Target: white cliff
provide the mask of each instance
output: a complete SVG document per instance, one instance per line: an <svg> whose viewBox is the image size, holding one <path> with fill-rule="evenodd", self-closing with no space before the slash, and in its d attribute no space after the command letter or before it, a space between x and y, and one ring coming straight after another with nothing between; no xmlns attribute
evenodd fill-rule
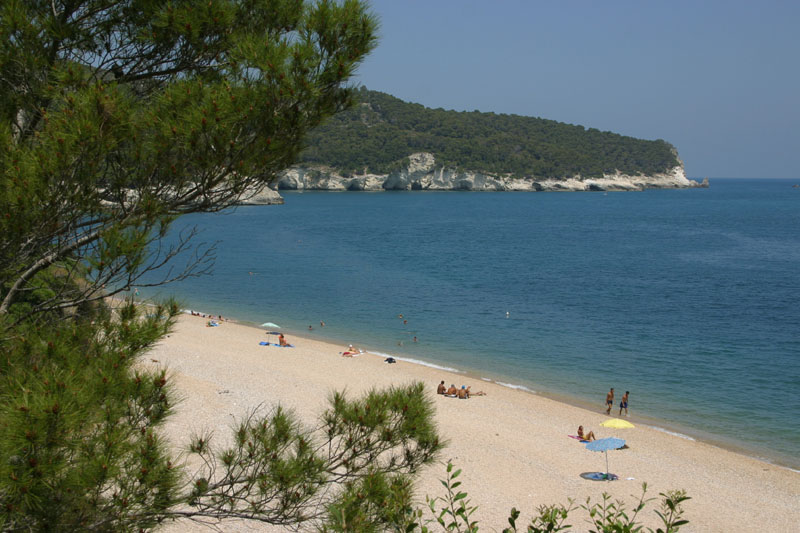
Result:
<svg viewBox="0 0 800 533"><path fill-rule="evenodd" d="M395 171L385 175L373 174L342 176L334 169L323 167L305 167L297 166L283 172L277 183L277 188L285 190L333 190L346 191L416 190L513 191L639 191L652 188L691 188L708 186L706 179L702 184L686 178L682 163L667 172L650 175L627 175L619 173L607 174L600 178L585 178L578 176L566 179L544 178L520 178L456 169L437 165L433 154L423 152L410 155L407 164Z"/></svg>

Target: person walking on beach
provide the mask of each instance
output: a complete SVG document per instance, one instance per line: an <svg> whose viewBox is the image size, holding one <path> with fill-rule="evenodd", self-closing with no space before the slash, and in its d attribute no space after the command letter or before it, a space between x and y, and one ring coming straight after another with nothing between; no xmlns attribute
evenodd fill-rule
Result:
<svg viewBox="0 0 800 533"><path fill-rule="evenodd" d="M606 413L610 415L610 411L613 406L614 396L614 388L612 387L607 395L606 400L606 404L607 408Z"/></svg>
<svg viewBox="0 0 800 533"><path fill-rule="evenodd" d="M628 413L628 403L629 391L626 391L621 400L619 414L621 417L622 413L623 408L627 417Z"/></svg>

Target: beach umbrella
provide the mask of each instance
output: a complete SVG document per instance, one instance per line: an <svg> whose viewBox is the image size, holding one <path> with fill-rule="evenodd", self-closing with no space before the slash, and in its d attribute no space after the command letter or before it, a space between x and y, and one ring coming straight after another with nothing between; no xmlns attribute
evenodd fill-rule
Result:
<svg viewBox="0 0 800 533"><path fill-rule="evenodd" d="M261 327L278 329L282 328L280 326L272 322L266 322L261 324ZM273 334L278 334L278 332L267 332L268 337L267 342L271 340L269 336Z"/></svg>
<svg viewBox="0 0 800 533"><path fill-rule="evenodd" d="M622 448L625 444L625 440L612 437L608 438L605 438L592 441L586 444L586 449L593 451L601 451L605 452L606 460L606 474L608 477L609 473L607 451L610 450Z"/></svg>
<svg viewBox="0 0 800 533"><path fill-rule="evenodd" d="M600 425L605 427L619 429L623 429L634 428L635 426L631 423L625 420L617 418L613 418L605 421L600 424Z"/></svg>

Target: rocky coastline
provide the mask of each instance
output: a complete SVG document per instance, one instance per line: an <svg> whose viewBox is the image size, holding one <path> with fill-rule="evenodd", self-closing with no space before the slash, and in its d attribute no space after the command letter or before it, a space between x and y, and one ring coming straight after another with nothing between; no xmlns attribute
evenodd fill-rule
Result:
<svg viewBox="0 0 800 533"><path fill-rule="evenodd" d="M639 191L648 189L708 188L707 178L700 182L688 179L682 164L674 167L667 172L650 175L628 175L620 173L606 174L600 178L585 178L578 176L566 179L548 178L516 178L509 176L500 176L474 171L449 168L437 164L433 153L421 152L409 156L405 165L393 172L386 174L341 175L336 169L319 166L311 167L295 166L283 172L271 190L267 187L242 203L248 205L284 203L276 190L355 191L393 191L412 190L445 191Z"/></svg>

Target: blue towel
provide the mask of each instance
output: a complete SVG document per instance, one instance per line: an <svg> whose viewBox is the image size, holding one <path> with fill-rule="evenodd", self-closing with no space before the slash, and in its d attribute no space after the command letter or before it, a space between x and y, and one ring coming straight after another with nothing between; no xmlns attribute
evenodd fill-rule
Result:
<svg viewBox="0 0 800 533"><path fill-rule="evenodd" d="M592 472L580 474L585 479L597 481L609 481L618 480L618 475L611 473Z"/></svg>
<svg viewBox="0 0 800 533"><path fill-rule="evenodd" d="M282 346L280 344L265 342L267 341L262 341L258 343L260 344L258 345L265 346L273 346L280 347ZM291 344L287 344L285 345L281 347L294 347L295 346Z"/></svg>

